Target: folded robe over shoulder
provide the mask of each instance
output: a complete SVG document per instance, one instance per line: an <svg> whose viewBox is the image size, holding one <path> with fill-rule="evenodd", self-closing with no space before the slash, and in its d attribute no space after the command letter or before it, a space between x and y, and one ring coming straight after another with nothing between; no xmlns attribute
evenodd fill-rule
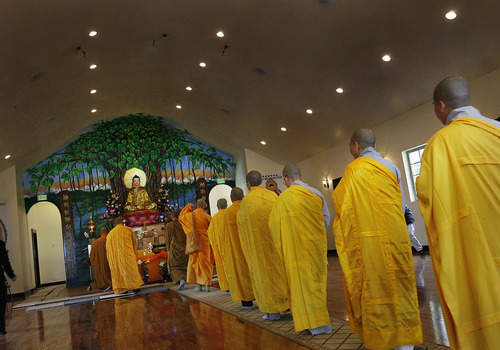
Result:
<svg viewBox="0 0 500 350"><path fill-rule="evenodd" d="M109 232L106 238L106 251L112 279L112 286L115 294L121 294L129 290L138 289L143 283L138 269L137 258L137 243L136 238L133 232L129 227L119 224Z"/></svg>
<svg viewBox="0 0 500 350"><path fill-rule="evenodd" d="M334 225L334 234L337 251L343 272L345 295L351 330L360 334L366 348L388 349L403 345L421 344L423 340L418 304L412 254L407 228L401 207L401 193L396 177L385 167L375 160L367 157L359 157L348 165L342 179L332 195L336 213Z"/></svg>
<svg viewBox="0 0 500 350"><path fill-rule="evenodd" d="M223 234L224 226L223 222L226 209L220 209L212 218L209 226L207 231L209 239L213 252L215 260L217 271L218 280L221 291L225 291L229 290L225 266L223 257L225 253L225 249L228 242L223 239Z"/></svg>
<svg viewBox="0 0 500 350"><path fill-rule="evenodd" d="M244 255L250 270L250 274L253 288L256 300L261 311L267 313L277 313L285 311L289 308L288 292L288 286L286 281L283 263L279 255L276 245L273 240L268 226L270 213L277 199L277 194L260 186L255 186L251 188L249 195L245 196L241 203L240 209L237 215L237 221L238 231Z"/></svg>
<svg viewBox="0 0 500 350"><path fill-rule="evenodd" d="M179 220L186 234L194 230L192 213L194 212L197 231L199 240L201 244L202 250L189 256L189 260L187 270L187 283L197 283L203 285L211 285L212 277L213 273L214 259L207 232L210 223L211 217L199 208L193 211L192 203L188 203L181 212L179 216Z"/></svg>
<svg viewBox="0 0 500 350"><path fill-rule="evenodd" d="M326 304L327 270L327 242L322 209L322 199L305 188L299 185L293 185L284 191L278 198L269 218L269 227L280 254L284 262L287 280L290 287L290 299L295 331L314 328L331 324Z"/></svg>
<svg viewBox="0 0 500 350"><path fill-rule="evenodd" d="M235 202L226 210L224 218L224 234L223 239L227 244L227 249L225 250L224 259L227 277L230 290L233 301L252 301L255 299L251 282L249 268L245 259L242 248L238 231L237 222L237 214L240 208L241 200Z"/></svg>
<svg viewBox="0 0 500 350"><path fill-rule="evenodd" d="M500 128L486 122L473 118L457 118L430 139L424 151L420 173L417 183L419 204L425 223L438 291L449 338L452 348L461 349L497 349L500 345Z"/></svg>

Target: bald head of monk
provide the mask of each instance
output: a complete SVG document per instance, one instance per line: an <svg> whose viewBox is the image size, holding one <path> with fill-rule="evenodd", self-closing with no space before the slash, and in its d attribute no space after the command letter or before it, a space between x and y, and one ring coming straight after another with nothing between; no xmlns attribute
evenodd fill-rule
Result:
<svg viewBox="0 0 500 350"><path fill-rule="evenodd" d="M284 182L287 188L291 186L291 185L294 181L298 180L302 181L302 175L299 167L295 164L287 164L283 169L282 175L283 175Z"/></svg>
<svg viewBox="0 0 500 350"><path fill-rule="evenodd" d="M179 209L174 209L171 213L171 217L173 221L177 221L179 217L180 211L179 213Z"/></svg>
<svg viewBox="0 0 500 350"><path fill-rule="evenodd" d="M113 222L114 226L116 226L120 224L123 224L123 219L119 217L118 217L114 219Z"/></svg>
<svg viewBox="0 0 500 350"><path fill-rule="evenodd" d="M262 177L261 173L255 170L251 170L253 171L248 172L246 178L246 184L249 190L252 186L253 187L261 185L262 181Z"/></svg>
<svg viewBox="0 0 500 350"><path fill-rule="evenodd" d="M218 199L217 203L217 207L219 210L224 209L228 208L227 207L227 200L225 198L222 198Z"/></svg>
<svg viewBox="0 0 500 350"><path fill-rule="evenodd" d="M106 236L108 233L108 231L106 227L102 227L100 230L100 237L106 237Z"/></svg>
<svg viewBox="0 0 500 350"><path fill-rule="evenodd" d="M468 106L470 105L470 94L468 82L463 76L455 76L443 79L434 89L433 98L434 110L437 117L443 124L446 124L447 117L452 110L458 108Z"/></svg>
<svg viewBox="0 0 500 350"><path fill-rule="evenodd" d="M203 199L198 199L196 205L197 208L202 209L203 209L207 208L207 204L205 200Z"/></svg>
<svg viewBox="0 0 500 350"><path fill-rule="evenodd" d="M238 201L243 199L244 195L242 188L236 187L231 190L231 193L230 195L232 203L233 202Z"/></svg>
<svg viewBox="0 0 500 350"><path fill-rule="evenodd" d="M355 159L359 157L360 153L366 148L371 147L375 148L376 140L374 133L369 129L358 129L352 134L350 141L350 150L351 154Z"/></svg>

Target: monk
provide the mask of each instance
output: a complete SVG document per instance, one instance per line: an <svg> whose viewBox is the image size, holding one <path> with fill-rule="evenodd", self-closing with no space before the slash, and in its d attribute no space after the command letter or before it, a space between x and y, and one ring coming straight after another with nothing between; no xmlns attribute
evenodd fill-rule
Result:
<svg viewBox="0 0 500 350"><path fill-rule="evenodd" d="M137 241L132 229L122 224L122 218L115 218L114 223L115 227L108 233L106 240L106 248L107 256L111 273L112 282L112 286L115 294L121 294L131 290L137 293L141 285L144 284L138 269L137 258Z"/></svg>
<svg viewBox="0 0 500 350"><path fill-rule="evenodd" d="M302 181L302 175L298 166L294 164L287 164L283 170L283 179L287 188L278 198L269 218L269 227L285 267L286 277L290 290L290 301L295 331L299 332L307 328L314 335L332 332L332 328L327 308L327 240L325 228L329 223L329 211L323 196L320 192Z"/></svg>
<svg viewBox="0 0 500 350"><path fill-rule="evenodd" d="M244 194L242 188L236 187L231 190L231 197L232 205L226 211L224 217L224 234L223 239L226 243L225 255L223 256L225 265L228 283L232 298L234 302L241 301L242 309L247 310L252 309L255 297L253 291L249 268L244 256L237 225L237 217Z"/></svg>
<svg viewBox="0 0 500 350"><path fill-rule="evenodd" d="M90 261L92 269L92 273L96 287L102 290L112 286L112 282L111 277L111 273L106 253L106 238L108 234L108 230L103 226L100 230L100 237L93 242L91 246Z"/></svg>
<svg viewBox="0 0 500 350"><path fill-rule="evenodd" d="M425 223L438 292L451 347L455 349L497 349L500 344L500 122L483 116L478 110L470 105L470 95L468 83L463 77L450 77L441 81L434 90L433 101L436 116L445 126L430 139L423 154L420 175L417 180L417 189L420 209Z"/></svg>
<svg viewBox="0 0 500 350"><path fill-rule="evenodd" d="M224 253L225 255L227 241L223 240L224 231L224 226L223 224L225 212L227 208L227 200L224 198L220 198L217 202L217 207L219 211L212 217L209 227L207 231L211 247L214 255L220 289L224 292L229 291L229 289L226 272L224 261Z"/></svg>
<svg viewBox="0 0 500 350"><path fill-rule="evenodd" d="M202 286L206 286L206 291L209 292L213 274L214 258L207 232L211 219L210 215L206 214L204 210L208 207L204 199L198 199L196 205L197 209L193 211L192 203L188 203L180 213L179 220L186 235L196 229L197 234L202 247L201 251L194 253L189 256L187 271L187 283L198 283L194 291L202 291Z"/></svg>
<svg viewBox="0 0 500 350"><path fill-rule="evenodd" d="M179 217L179 209L174 209L171 213L172 221L166 224L167 246L169 247L168 252L168 262L173 282L179 283L178 290L183 290L187 277L187 267L189 256L185 254L186 236L178 219Z"/></svg>
<svg viewBox="0 0 500 350"><path fill-rule="evenodd" d="M348 165L341 180L332 195L335 207L334 236L340 263L343 271L345 295L351 330L359 334L366 348L371 349L389 349L398 347L413 349L413 345L423 343L423 338L418 305L412 252L402 206L402 197L397 175L400 171L392 162L383 158L375 149L375 136L370 129L360 129L353 134L350 141L350 151L355 160Z"/></svg>
<svg viewBox="0 0 500 350"><path fill-rule="evenodd" d="M276 320L280 318L280 313L290 308L288 297L288 285L286 281L284 267L269 229L269 215L278 197L275 193L260 186L262 182L262 175L257 171L251 171L246 175L247 185L250 192L242 201L237 216L237 223L242 249L250 271L250 275L255 296L259 309L265 313L263 319Z"/></svg>

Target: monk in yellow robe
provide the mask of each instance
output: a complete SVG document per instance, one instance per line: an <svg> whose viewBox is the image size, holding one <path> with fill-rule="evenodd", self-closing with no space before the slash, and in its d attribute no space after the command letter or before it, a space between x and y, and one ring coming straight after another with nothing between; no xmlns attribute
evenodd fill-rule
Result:
<svg viewBox="0 0 500 350"><path fill-rule="evenodd" d="M132 180L132 187L128 194L126 203L124 207L125 212L132 212L142 210L154 210L157 208L157 204L151 200L145 188L141 186L140 181L140 176L135 175Z"/></svg>
<svg viewBox="0 0 500 350"><path fill-rule="evenodd" d="M91 246L90 261L92 269L92 273L96 287L100 289L105 289L112 286L111 273L106 253L106 239L108 232L104 227L100 229L100 237L93 242Z"/></svg>
<svg viewBox="0 0 500 350"><path fill-rule="evenodd" d="M299 332L307 328L314 335L331 332L332 328L327 308L327 240L325 226L323 208L326 208L326 215L329 219L329 213L323 195L317 190L302 181L302 175L298 166L291 164L284 166L283 177L287 189L278 198L269 218L269 227L279 253L284 263L287 281L290 288L290 301L295 331Z"/></svg>
<svg viewBox="0 0 500 350"><path fill-rule="evenodd" d="M224 198L220 198L217 202L217 207L219 210L212 218L209 227L207 231L211 247L214 255L220 289L224 292L229 291L229 288L224 261L225 250L227 242L223 239L224 231L224 226L223 224L225 212L227 208L227 200Z"/></svg>
<svg viewBox="0 0 500 350"><path fill-rule="evenodd" d="M420 319L411 246L403 212L401 190L398 183L396 167L393 163L381 157L375 149L375 135L368 129L360 129L352 135L350 145L351 154L356 159L348 165L340 182L332 195L335 207L334 238L344 278L344 286L347 308L351 330L359 334L366 348L371 349L389 349L402 346L412 346L423 342L423 337Z"/></svg>
<svg viewBox="0 0 500 350"><path fill-rule="evenodd" d="M237 223L242 249L250 271L250 275L255 296L259 309L266 314L264 319L275 320L280 318L280 313L289 309L288 290L283 263L279 255L278 250L269 230L269 215L278 197L275 193L260 186L262 182L262 175L257 171L250 171L246 178L250 192L242 201L237 217Z"/></svg>
<svg viewBox="0 0 500 350"><path fill-rule="evenodd" d="M250 271L244 255L238 231L237 222L237 214L240 208L241 202L244 196L242 188L236 187L231 190L231 197L232 205L226 211L224 217L224 234L223 239L226 243L226 247L224 256L224 260L229 288L234 302L241 301L242 309L251 309L255 298L250 277Z"/></svg>
<svg viewBox="0 0 500 350"><path fill-rule="evenodd" d="M420 209L425 223L438 292L451 347L455 349L497 349L500 345L500 139L500 123L492 119L482 116L478 110L471 106L468 83L463 77L449 77L440 82L434 90L434 110L437 117L446 126L430 139L423 154L420 175L417 180L417 189Z"/></svg>
<svg viewBox="0 0 500 350"><path fill-rule="evenodd" d="M106 249L108 261L111 273L112 282L112 286L115 294L121 294L130 290L137 291L143 283L138 269L137 258L137 241L132 229L122 224L122 219L116 218L114 222L115 226L108 234L106 240Z"/></svg>
<svg viewBox="0 0 500 350"><path fill-rule="evenodd" d="M193 206L189 202L180 213L179 220L186 234L196 229L202 249L201 251L194 253L189 256L187 271L187 283L196 283L199 285L194 289L197 291L202 291L202 286L206 286L206 291L209 292L213 274L214 258L207 232L211 219L210 215L206 214L204 210L206 209L207 205L204 199L198 199L197 204L197 209L193 211Z"/></svg>
<svg viewBox="0 0 500 350"><path fill-rule="evenodd" d="M171 214L172 221L166 224L165 230L167 236L166 241L168 248L168 262L173 282L179 283L178 290L183 290L187 277L187 268L189 256L185 254L186 240L186 235L178 219L180 214L178 209L174 209Z"/></svg>

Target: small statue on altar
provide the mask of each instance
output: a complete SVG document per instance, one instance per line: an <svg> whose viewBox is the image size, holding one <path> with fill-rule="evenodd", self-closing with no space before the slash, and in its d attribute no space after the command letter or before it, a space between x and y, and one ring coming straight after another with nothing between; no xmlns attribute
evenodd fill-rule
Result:
<svg viewBox="0 0 500 350"><path fill-rule="evenodd" d="M145 187L142 187L140 181L141 181L139 176L135 175L132 179L132 187L129 192L126 203L124 208L127 213L133 212L141 210L154 210L157 208L157 204L151 200L149 196Z"/></svg>
<svg viewBox="0 0 500 350"><path fill-rule="evenodd" d="M153 250L153 246L152 243L148 243L147 248L147 250L148 254L152 254Z"/></svg>

